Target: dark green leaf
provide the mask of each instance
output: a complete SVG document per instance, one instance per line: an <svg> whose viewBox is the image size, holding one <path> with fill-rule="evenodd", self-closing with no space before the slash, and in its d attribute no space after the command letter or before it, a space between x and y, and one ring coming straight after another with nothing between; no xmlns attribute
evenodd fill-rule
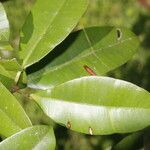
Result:
<svg viewBox="0 0 150 150"><path fill-rule="evenodd" d="M140 147L140 143L142 146L143 138L143 133L141 132L138 132L131 134L122 139L117 145L116 144L112 150L128 150L139 149Z"/></svg>
<svg viewBox="0 0 150 150"><path fill-rule="evenodd" d="M129 60L133 55L136 51L139 44L139 42L136 36L126 28L122 28L118 29L113 27L91 27L93 28L88 28L71 34L63 43L52 52L48 59L51 60L50 64L43 69L35 73L31 74L28 78L29 82L28 85L33 88L46 89L50 88L54 86L76 78L92 74L102 75L115 68L123 64Z"/></svg>

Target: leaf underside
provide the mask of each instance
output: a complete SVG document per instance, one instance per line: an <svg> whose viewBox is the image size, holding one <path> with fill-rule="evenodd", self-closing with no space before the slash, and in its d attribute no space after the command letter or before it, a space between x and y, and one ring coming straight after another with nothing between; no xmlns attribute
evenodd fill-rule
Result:
<svg viewBox="0 0 150 150"><path fill-rule="evenodd" d="M32 95L32 96L37 102L48 116L56 122L76 131L89 134L100 135L116 133L124 133L136 131L144 128L150 125L150 117L149 119L150 111L150 94L143 89L137 86L127 82L107 77L85 77L76 79L57 86L50 90L43 91Z"/></svg>

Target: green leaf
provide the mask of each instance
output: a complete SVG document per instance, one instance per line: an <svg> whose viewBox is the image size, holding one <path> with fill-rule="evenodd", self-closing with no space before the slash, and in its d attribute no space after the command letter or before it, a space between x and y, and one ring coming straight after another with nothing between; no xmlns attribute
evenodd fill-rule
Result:
<svg viewBox="0 0 150 150"><path fill-rule="evenodd" d="M14 57L14 51L9 50L5 49L1 49L3 50L0 49L0 60L1 62L1 59L13 59Z"/></svg>
<svg viewBox="0 0 150 150"><path fill-rule="evenodd" d="M25 68L29 66L38 61L46 55L53 49L61 42L62 42L73 29L85 11L88 3L87 0L60 0L62 1L54 0L48 0L43 2L43 0L37 0L34 6L33 7L31 12L27 18L26 23L25 23L22 31L23 31L24 36L21 41L21 50L20 55L23 60L23 67Z"/></svg>
<svg viewBox="0 0 150 150"><path fill-rule="evenodd" d="M7 50L11 51L12 49L11 45L10 45L9 41L0 41L0 50Z"/></svg>
<svg viewBox="0 0 150 150"><path fill-rule="evenodd" d="M120 28L120 29L112 27L91 27L71 34L61 45L56 48L48 58L51 61L48 66L41 70L28 76L28 86L34 88L42 89L46 89L50 88L54 86L76 78L90 75L88 70L92 70L98 75L103 75L109 71L123 64L129 60L133 55L136 51L139 44L139 40L137 38L132 32L125 28Z"/></svg>
<svg viewBox="0 0 150 150"><path fill-rule="evenodd" d="M114 150L127 150L140 149L141 144L140 146L141 143L142 145L143 137L143 133L141 132L137 132L135 133L134 133L130 135L129 135L124 138L116 145L111 149Z"/></svg>
<svg viewBox="0 0 150 150"><path fill-rule="evenodd" d="M13 59L0 59L0 65L4 68L6 69L4 70L8 70L7 71L11 76L11 78L15 80L15 79L17 75L17 73L22 71L22 69L16 58L11 58Z"/></svg>
<svg viewBox="0 0 150 150"><path fill-rule="evenodd" d="M25 113L25 112L19 103L13 95L0 83L0 121L1 119L0 128L0 134L7 137L19 131L23 128L25 128L32 125L29 119Z"/></svg>
<svg viewBox="0 0 150 150"><path fill-rule="evenodd" d="M0 65L0 71L1 69L0 76L0 82L4 84L3 85L9 89L11 89L12 85L13 87L14 81L12 77L9 73L4 67Z"/></svg>
<svg viewBox="0 0 150 150"><path fill-rule="evenodd" d="M1 69L0 74L5 76L11 78L11 74L10 76L9 73L4 69L6 68L3 68L0 64L0 71Z"/></svg>
<svg viewBox="0 0 150 150"><path fill-rule="evenodd" d="M16 58L9 59L5 59L6 55L8 55L10 54L6 52L9 52L7 51L4 52L3 50L2 56L3 56L1 60L0 58L0 65L7 70L7 71L10 75L10 78L12 78L14 82L15 81L17 83L19 79L19 82L22 82L26 84L27 83L26 80L26 74L24 70L23 70L21 66L18 62ZM5 54L5 58L4 56Z"/></svg>
<svg viewBox="0 0 150 150"><path fill-rule="evenodd" d="M36 0L33 0L29 1L25 0L6 0L3 4L4 7L7 14L8 20L9 20L10 28L10 40L11 44L16 51L16 53L19 47L20 37L20 30L21 30L26 18L29 13L31 9L31 3L34 3L32 2Z"/></svg>
<svg viewBox="0 0 150 150"><path fill-rule="evenodd" d="M4 75L0 74L0 81L7 89L11 91L14 84L15 84L14 80Z"/></svg>
<svg viewBox="0 0 150 150"><path fill-rule="evenodd" d="M55 150L55 143L56 145L54 134L52 127L48 126L40 125L42 126L35 126L28 128L25 129L19 132L8 138L0 143L0 149L3 150L12 150L13 147L13 150L32 150L30 149L39 150Z"/></svg>
<svg viewBox="0 0 150 150"><path fill-rule="evenodd" d="M116 133L124 133L136 131L144 128L150 125L150 93L139 87L130 83L123 81L107 77L83 77L62 84L53 88L53 89L40 92L36 94L31 95L32 99L33 97L41 107L46 114L56 122L65 126L71 129L79 132L97 135L102 135Z"/></svg>
<svg viewBox="0 0 150 150"><path fill-rule="evenodd" d="M12 50L12 48L9 42L9 23L7 18L6 13L2 4L0 2L0 50Z"/></svg>
<svg viewBox="0 0 150 150"><path fill-rule="evenodd" d="M4 9L1 3L0 4L0 48L2 48L1 41L9 41L9 22L8 22L6 14Z"/></svg>
<svg viewBox="0 0 150 150"><path fill-rule="evenodd" d="M1 59L0 61L0 65L2 65L6 70L11 71L21 71L22 70L20 65L17 61L16 58L12 58L14 59Z"/></svg>

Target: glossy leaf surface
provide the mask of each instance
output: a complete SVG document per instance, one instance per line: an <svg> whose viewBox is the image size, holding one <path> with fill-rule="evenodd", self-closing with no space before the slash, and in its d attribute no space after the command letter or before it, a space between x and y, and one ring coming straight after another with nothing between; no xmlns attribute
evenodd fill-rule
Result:
<svg viewBox="0 0 150 150"><path fill-rule="evenodd" d="M130 83L123 81L107 77L85 77L76 79L57 86L52 89L32 95L32 96L38 103L47 115L53 119L54 121L67 127L71 129L79 132L97 135L109 134L116 133L124 133L136 131L144 128L150 125L150 117L149 119L150 111L150 93L139 87Z"/></svg>
<svg viewBox="0 0 150 150"><path fill-rule="evenodd" d="M31 123L25 112L19 103L13 95L0 83L0 123L0 134L6 137L7 137L17 132L26 127L31 126Z"/></svg>
<svg viewBox="0 0 150 150"><path fill-rule="evenodd" d="M47 59L51 60L49 64L43 69L33 74L29 75L28 80L29 80L28 85L33 88L43 89L47 89L57 85L76 78L84 76L92 75L96 74L97 75L102 75L115 68L123 64L129 60L133 55L136 51L139 44L137 37L131 32L127 28L122 28L118 29L113 27L91 27L71 34L66 40L51 53Z"/></svg>
<svg viewBox="0 0 150 150"><path fill-rule="evenodd" d="M52 127L48 126L40 125L42 126L35 126L28 128L25 129L19 132L8 138L2 142L0 144L0 149L3 150L37 150L55 150L55 139Z"/></svg>
<svg viewBox="0 0 150 150"><path fill-rule="evenodd" d="M50 1L52 0L47 0L43 2L43 0L37 0L34 6L33 7L31 12L27 18L26 23L25 23L22 31L23 33L23 37L21 41L21 50L20 55L23 60L23 67L25 68L29 66L38 61L46 55L53 49L61 42L66 38L66 37L73 29L78 22L80 18L86 10L88 2L87 0L62 0L60 1L56 0Z"/></svg>

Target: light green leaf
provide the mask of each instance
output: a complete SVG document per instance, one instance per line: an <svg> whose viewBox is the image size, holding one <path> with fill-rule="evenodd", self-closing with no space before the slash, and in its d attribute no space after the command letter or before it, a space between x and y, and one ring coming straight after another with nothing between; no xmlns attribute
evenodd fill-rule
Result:
<svg viewBox="0 0 150 150"><path fill-rule="evenodd" d="M5 76L11 78L10 74L5 70L5 68L0 65L0 74Z"/></svg>
<svg viewBox="0 0 150 150"><path fill-rule="evenodd" d="M23 128L25 128L32 125L29 119L25 113L25 112L19 103L13 95L0 83L0 119L1 123L0 124L0 134L7 137L19 131Z"/></svg>
<svg viewBox="0 0 150 150"><path fill-rule="evenodd" d="M12 49L11 45L10 45L9 41L0 41L0 50L7 50L11 51Z"/></svg>
<svg viewBox="0 0 150 150"><path fill-rule="evenodd" d="M43 0L37 0L31 11L30 15L27 18L26 23L25 23L22 31L23 31L24 36L21 41L21 50L20 55L23 60L23 67L25 68L29 66L38 61L46 55L53 49L61 42L62 42L73 29L85 11L87 7L87 0L62 0L60 1L56 0L50 1L52 0L47 0L43 2Z"/></svg>
<svg viewBox="0 0 150 150"><path fill-rule="evenodd" d="M1 47L1 41L8 41L9 39L9 23L4 9L1 3L0 4L0 49Z"/></svg>
<svg viewBox="0 0 150 150"><path fill-rule="evenodd" d="M4 68L6 69L4 70L8 70L7 71L11 76L11 78L15 80L15 79L17 75L17 73L22 71L22 69L20 65L16 59L17 58L13 58L11 59L0 59L0 65ZM7 53L6 50L5 52Z"/></svg>
<svg viewBox="0 0 150 150"><path fill-rule="evenodd" d="M20 30L21 30L26 18L29 13L30 12L33 1L36 1L34 0L8 0L4 2L3 5L7 14L8 20L9 20L10 28L10 38L9 36L11 44L15 50L15 54L17 54L16 52L18 51L20 39ZM19 55L15 56L18 57L18 56Z"/></svg>
<svg viewBox="0 0 150 150"><path fill-rule="evenodd" d="M21 66L18 62L16 58L12 58L11 60L11 53L10 53L7 51L0 51L0 57L2 54L2 59L0 59L0 65L7 70L7 71L10 75L10 79L11 78L17 83L19 79L19 82L21 78L22 81L20 82L26 83L26 74L24 70L23 70Z"/></svg>
<svg viewBox="0 0 150 150"><path fill-rule="evenodd" d="M4 75L0 74L0 81L7 89L11 91L14 84L15 84L14 80Z"/></svg>
<svg viewBox="0 0 150 150"><path fill-rule="evenodd" d="M28 76L28 86L34 88L43 89L47 89L57 85L76 78L91 75L87 70L92 70L98 75L103 75L109 71L123 64L129 60L133 55L136 51L139 44L139 42L137 38L132 32L125 28L120 28L120 29L112 27L91 27L71 34L68 38L49 55L48 59L51 60L48 66L41 70Z"/></svg>
<svg viewBox="0 0 150 150"><path fill-rule="evenodd" d="M11 89L12 85L13 87L14 81L12 77L9 73L4 67L0 65L0 71L1 69L0 74L0 82L4 84L3 85L9 89Z"/></svg>
<svg viewBox="0 0 150 150"><path fill-rule="evenodd" d="M144 128L150 125L150 93L139 87L130 83L123 81L107 77L85 77L76 79L57 86L50 90L44 91L30 96L34 98L41 107L46 114L50 117L56 122L65 126L71 129L79 132L97 135L102 135L116 133L124 133L136 131Z"/></svg>
<svg viewBox="0 0 150 150"><path fill-rule="evenodd" d="M7 18L6 13L2 4L0 2L0 50L12 50L12 48L9 42L9 23Z"/></svg>
<svg viewBox="0 0 150 150"><path fill-rule="evenodd" d="M53 130L52 127L48 126L41 125L39 126L35 126L28 128L25 129L19 132L8 138L0 143L0 149L3 150L37 150L55 150L55 145L56 143Z"/></svg>
<svg viewBox="0 0 150 150"><path fill-rule="evenodd" d="M6 70L11 71L21 71L22 70L20 65L17 61L16 58L12 58L14 59L1 59L0 61L0 65L2 65Z"/></svg>
<svg viewBox="0 0 150 150"><path fill-rule="evenodd" d="M3 59L10 59L14 58L14 52L6 49L2 49L2 51L0 48L0 62L2 58Z"/></svg>

